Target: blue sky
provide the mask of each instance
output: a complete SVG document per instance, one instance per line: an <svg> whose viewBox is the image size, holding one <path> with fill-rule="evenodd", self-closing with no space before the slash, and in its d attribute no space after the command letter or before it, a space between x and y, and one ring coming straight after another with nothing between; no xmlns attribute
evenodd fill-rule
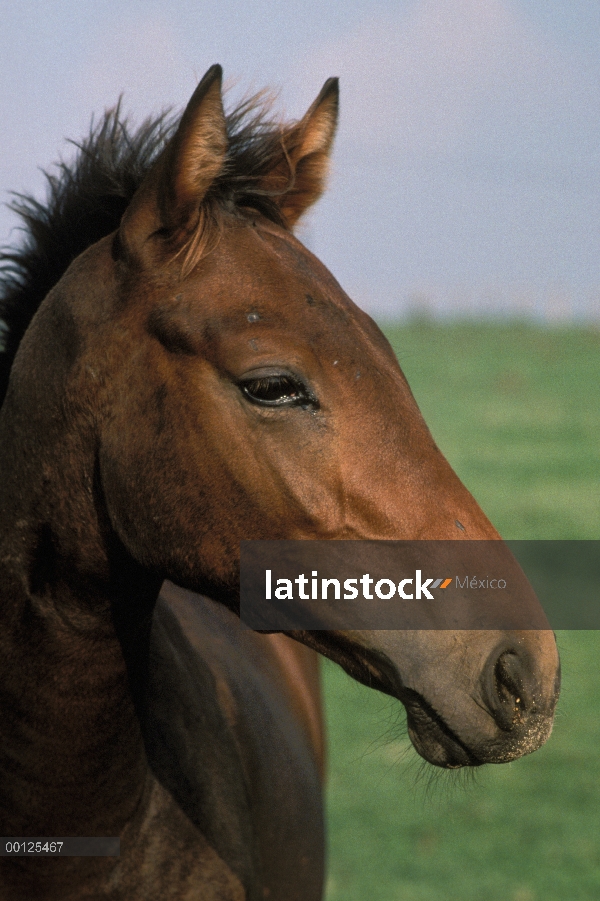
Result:
<svg viewBox="0 0 600 901"><path fill-rule="evenodd" d="M370 2L364 0L219 2L132 0L53 0L49 3L21 0L4 8L0 52L3 151L0 163L0 187L5 201L10 190L44 191L39 169L70 152L63 138L78 138L87 131L92 112L100 113L123 93L126 107L138 120L166 106L182 107L208 65L219 61L238 92L268 86L280 90L279 106L293 117L301 116L329 75L341 76L341 121L328 194L308 217L302 234L358 303L381 316L393 317L408 304L466 305L475 310L504 303L536 304L536 298L572 298L588 307L600 303L600 5L592 0L403 0ZM7 242L14 219L4 210L0 215L0 241Z"/></svg>

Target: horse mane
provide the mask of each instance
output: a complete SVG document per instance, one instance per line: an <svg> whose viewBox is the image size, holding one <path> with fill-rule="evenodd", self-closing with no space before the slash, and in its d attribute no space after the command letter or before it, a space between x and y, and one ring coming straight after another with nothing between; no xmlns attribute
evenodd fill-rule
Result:
<svg viewBox="0 0 600 901"><path fill-rule="evenodd" d="M19 245L0 250L0 406L6 394L11 367L20 342L38 307L75 258L91 245L118 228L122 216L145 176L176 129L179 119L165 113L147 120L135 130L122 114L120 101L115 107L107 111L99 122L92 121L89 134L82 142L72 142L77 149L73 162L59 162L52 171L44 171L47 187L44 203L27 194L15 194L9 207L21 220ZM228 150L224 168L207 195L212 218L221 210L255 210L281 226L286 227L275 198L258 187L260 178L272 170L281 157L283 138L292 125L282 126L271 117L271 101L265 91L244 100L226 115Z"/></svg>

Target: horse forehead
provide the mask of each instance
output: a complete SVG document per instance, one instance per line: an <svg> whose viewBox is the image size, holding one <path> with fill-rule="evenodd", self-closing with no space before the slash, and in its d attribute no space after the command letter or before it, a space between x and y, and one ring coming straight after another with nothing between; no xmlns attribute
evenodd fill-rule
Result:
<svg viewBox="0 0 600 901"><path fill-rule="evenodd" d="M354 306L324 265L312 254L287 230L265 220L251 221L241 227L225 229L221 241L224 266L220 268L218 254L215 260L217 272L224 282L243 285L245 289L252 288L252 294L267 300L284 296L290 301L310 302L335 309L347 311Z"/></svg>
<svg viewBox="0 0 600 901"><path fill-rule="evenodd" d="M188 278L178 285L158 285L150 300L150 314L185 319L195 333L213 341L228 334L250 331L264 334L265 330L307 336L336 337L339 343L354 343L362 331L354 321L357 309L325 267L290 234L274 225L272 230L254 225L226 227L214 250L207 254Z"/></svg>

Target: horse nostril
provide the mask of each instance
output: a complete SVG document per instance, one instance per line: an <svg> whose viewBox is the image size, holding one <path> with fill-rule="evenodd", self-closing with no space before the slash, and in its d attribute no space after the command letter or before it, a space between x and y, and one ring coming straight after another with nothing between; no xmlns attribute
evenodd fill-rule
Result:
<svg viewBox="0 0 600 901"><path fill-rule="evenodd" d="M486 702L499 727L507 732L524 721L532 706L532 698L527 686L528 676L525 665L518 655L511 651L505 651L497 659L495 663L489 669L484 693Z"/></svg>

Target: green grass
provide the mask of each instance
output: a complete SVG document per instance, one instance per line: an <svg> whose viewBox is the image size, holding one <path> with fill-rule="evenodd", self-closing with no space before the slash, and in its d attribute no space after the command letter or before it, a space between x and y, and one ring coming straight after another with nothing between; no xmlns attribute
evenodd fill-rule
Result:
<svg viewBox="0 0 600 901"><path fill-rule="evenodd" d="M421 765L404 732L399 705L356 684L332 664L325 664L325 689L329 731L329 773L328 802L330 857L327 901L593 901L600 898L600 809L599 634L595 632L563 632L558 635L563 667L563 685L554 732L548 743L534 755L508 765L480 768L473 780ZM600 539L600 331L589 329L544 329L524 325L438 324L426 322L386 329L425 417L441 449L501 533L507 538Z"/></svg>
<svg viewBox="0 0 600 901"><path fill-rule="evenodd" d="M474 324L424 325L386 330L425 418L444 454L505 538L572 539L600 538L600 329L545 329L522 325L486 326Z"/></svg>

